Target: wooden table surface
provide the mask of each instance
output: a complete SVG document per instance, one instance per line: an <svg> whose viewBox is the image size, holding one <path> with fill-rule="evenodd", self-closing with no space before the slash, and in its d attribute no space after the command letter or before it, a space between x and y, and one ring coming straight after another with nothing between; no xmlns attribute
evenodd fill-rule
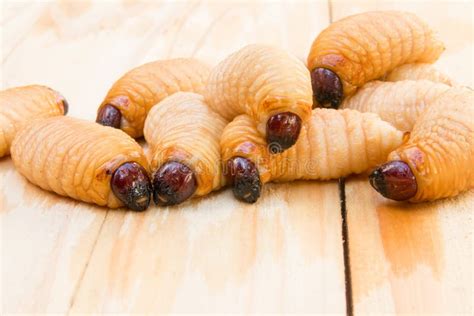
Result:
<svg viewBox="0 0 474 316"><path fill-rule="evenodd" d="M147 212L139 213L95 207L43 191L30 184L16 172L10 158L0 159L1 280L1 313L164 313L181 312L258 313L265 312L357 314L416 313L473 314L473 191L439 202L413 205L394 203L381 198L369 187L365 176L352 177L343 182L302 182L267 185L259 202L249 206L235 200L228 189L172 208L151 207ZM280 45L304 60L313 38L332 21L354 13L377 9L401 9L416 12L438 30L448 48L436 65L463 84L473 87L473 2L404 1L390 2L370 1L275 1L271 2L225 1L67 1L7 1L1 1L1 88L34 83L49 85L62 92L70 103L70 115L93 120L98 105L113 82L128 69L148 61L173 57L195 56L213 64L248 43L261 42Z"/></svg>

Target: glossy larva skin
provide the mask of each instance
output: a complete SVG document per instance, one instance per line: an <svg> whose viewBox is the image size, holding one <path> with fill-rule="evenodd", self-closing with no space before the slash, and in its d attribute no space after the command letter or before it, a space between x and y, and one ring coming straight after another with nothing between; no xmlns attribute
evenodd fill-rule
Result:
<svg viewBox="0 0 474 316"><path fill-rule="evenodd" d="M10 154L10 145L16 134L24 124L32 119L64 115L67 111L67 104L64 98L57 92L48 87L37 85L26 86L7 89L0 92L0 157Z"/></svg>
<svg viewBox="0 0 474 316"><path fill-rule="evenodd" d="M257 127L262 136L266 137L266 127L268 119L275 114L286 112L291 112L297 115L304 122L310 118L312 106L312 95L310 75L304 64L300 60L281 49L272 46L257 44L252 44L245 47L227 57L212 70L205 93L206 101L212 109L228 121L241 114L247 114L257 123Z"/></svg>
<svg viewBox="0 0 474 316"><path fill-rule="evenodd" d="M356 89L362 86L369 81L383 77L386 73L401 65L408 63L432 63L437 60L440 55L444 50L444 45L426 23L412 13L395 11L374 11L350 16L333 23L319 34L313 43L307 61L308 67L311 71L317 68L324 68L329 69L336 73L342 81L344 97L355 93Z"/></svg>
<svg viewBox="0 0 474 316"><path fill-rule="evenodd" d="M269 150L250 117L243 115L236 117L224 130L221 142L223 162L227 161L233 157L241 157L248 158L257 165L262 183L273 181L290 181L300 179L318 179L323 180L334 179L354 173L361 173L386 160L388 154L403 142L403 134L388 123L384 122L376 115L372 113L362 113L352 110L314 109L311 119L303 126L298 142L290 149L280 154L270 155Z"/></svg>
<svg viewBox="0 0 474 316"><path fill-rule="evenodd" d="M458 84L446 74L442 72L435 67L431 64L427 63L414 63L410 64L406 64L396 68L386 76L385 81L391 81L391 82L407 80L428 80L433 82L442 83L446 85L453 86L457 86Z"/></svg>
<svg viewBox="0 0 474 316"><path fill-rule="evenodd" d="M150 110L145 123L144 134L146 140L150 147L150 164L153 173L157 170L166 162L175 161L182 163L193 171L197 181L197 186L194 196L203 196L223 186L222 168L220 160L220 147L219 143L222 132L226 124L225 120L211 110L205 102L203 96L188 92L179 92L166 98Z"/></svg>
<svg viewBox="0 0 474 316"><path fill-rule="evenodd" d="M373 81L366 84L353 95L345 99L341 105L341 108L347 108L357 110L363 112L370 112L378 114L384 120L388 122L401 131L411 131L417 120L427 107L427 106L452 87L444 84L426 80L416 80L418 81L407 80L403 81L389 82Z"/></svg>
<svg viewBox="0 0 474 316"><path fill-rule="evenodd" d="M101 108L108 104L117 108L121 114L120 128L132 137L137 138L143 136L143 128L146 117L151 107L158 103L166 97L178 91L185 91L202 93L210 70L209 66L196 59L190 58L179 58L175 59L163 60L148 63L135 68L128 72L115 82L107 94L97 112L100 113Z"/></svg>
<svg viewBox="0 0 474 316"><path fill-rule="evenodd" d="M415 124L409 140L399 148L390 154L389 160L400 160L406 162L415 176L418 189L416 195L409 200L415 202L434 200L446 197L454 196L474 186L474 92L467 88L451 88L436 99L420 117Z"/></svg>
<svg viewBox="0 0 474 316"><path fill-rule="evenodd" d="M42 120L38 120L24 128L19 132L13 142L11 150L12 158L16 169L32 183L46 190L82 201L112 208L124 206L111 191L110 180L115 170L125 162L136 162L149 171L147 160L141 147L130 137L120 130L102 126L95 123L68 117L55 117Z"/></svg>

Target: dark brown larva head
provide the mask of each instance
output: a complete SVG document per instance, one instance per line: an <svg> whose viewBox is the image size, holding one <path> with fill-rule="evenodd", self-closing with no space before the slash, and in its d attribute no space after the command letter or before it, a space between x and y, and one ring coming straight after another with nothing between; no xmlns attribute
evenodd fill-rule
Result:
<svg viewBox="0 0 474 316"><path fill-rule="evenodd" d="M63 114L66 115L68 112L69 108L69 104L65 98L62 99L63 110Z"/></svg>
<svg viewBox="0 0 474 316"><path fill-rule="evenodd" d="M150 179L146 170L139 164L135 162L127 162L118 167L113 174L111 181L111 188L116 197L121 201L129 208L136 211L143 211L147 209L151 200L152 188Z"/></svg>
<svg viewBox="0 0 474 316"><path fill-rule="evenodd" d="M273 115L269 118L267 122L266 133L266 141L269 146L271 154L280 153L289 148L295 144L299 136L301 129L302 122L299 116L291 112L284 112Z"/></svg>
<svg viewBox="0 0 474 316"><path fill-rule="evenodd" d="M174 161L169 161L162 165L155 173L153 177L154 194L153 195L155 204L165 206L179 204L191 197L197 189L197 180L192 169L182 163Z"/></svg>
<svg viewBox="0 0 474 316"><path fill-rule="evenodd" d="M122 116L120 110L114 106L110 104L107 104L100 108L100 109L97 115L96 122L102 125L116 128L120 128L121 122L121 118Z"/></svg>
<svg viewBox="0 0 474 316"><path fill-rule="evenodd" d="M402 161L391 161L378 167L370 174L369 179L370 183L374 189L386 198L398 201L408 200L417 194L417 183L414 175L408 164Z"/></svg>
<svg viewBox="0 0 474 316"><path fill-rule="evenodd" d="M253 203L257 201L260 196L262 186L258 170L255 164L247 158L239 157L232 157L227 163L226 175L229 182L232 186L234 196L238 199L248 203Z"/></svg>
<svg viewBox="0 0 474 316"><path fill-rule="evenodd" d="M313 92L313 109L318 105L322 107L331 108L337 109L342 101L343 97L343 86L341 81L337 74L332 71L328 69L322 68L316 68L311 71L311 80Z"/></svg>

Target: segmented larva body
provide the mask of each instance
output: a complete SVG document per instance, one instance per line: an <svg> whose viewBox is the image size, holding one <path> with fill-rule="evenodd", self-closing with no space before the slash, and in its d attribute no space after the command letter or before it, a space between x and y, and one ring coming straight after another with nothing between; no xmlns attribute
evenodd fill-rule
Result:
<svg viewBox="0 0 474 316"><path fill-rule="evenodd" d="M36 85L27 86L12 88L0 91L0 157L10 154L10 145L16 134L26 122L32 119L39 118L45 118L55 116L66 115L68 106L66 100L59 93L48 87Z"/></svg>
<svg viewBox="0 0 474 316"><path fill-rule="evenodd" d="M414 127L409 140L399 148L390 154L389 161L400 160L408 164L416 179L417 189L416 194L409 201L418 202L453 196L474 186L474 92L466 88L452 88L437 98L421 116Z"/></svg>
<svg viewBox="0 0 474 316"><path fill-rule="evenodd" d="M377 114L384 120L388 122L401 131L411 131L416 121L424 111L428 105L438 98L442 94L452 88L447 85L426 80L420 80L416 81L408 80L392 82L375 81L367 83L365 86L358 90L356 94L344 100L340 107L344 108L348 108L364 112L372 112Z"/></svg>
<svg viewBox="0 0 474 316"><path fill-rule="evenodd" d="M440 71L431 64L427 63L413 63L411 64L406 64L398 67L388 74L384 81L388 81L395 82L393 81L412 80L427 80L431 81L445 84L450 86L454 86L458 85L447 75Z"/></svg>
<svg viewBox="0 0 474 316"><path fill-rule="evenodd" d="M135 162L148 170L148 163L140 146L130 137L119 130L75 118L65 117L54 117L43 120L36 120L21 130L14 139L11 150L12 158L17 170L31 182L45 190L52 191L60 195L67 196L78 200L112 208L116 208L125 205L112 193L110 181L115 170L123 164L129 162Z"/></svg>
<svg viewBox="0 0 474 316"><path fill-rule="evenodd" d="M300 60L281 49L267 45L253 44L245 47L229 56L212 70L205 93L206 101L215 112L219 114L227 120L232 120L236 115L247 114L257 123L258 130L264 137L269 138L268 122L275 115L290 112L304 122L311 116L312 102L312 93L309 72ZM297 135L290 135L291 140L289 145L285 146L285 141L278 140L286 147L290 147L297 140ZM301 123L298 127L298 133L300 128Z"/></svg>
<svg viewBox="0 0 474 316"><path fill-rule="evenodd" d="M261 182L278 181L288 181L300 179L318 179L323 180L334 179L354 173L361 173L378 164L385 161L389 153L401 144L403 139L403 133L399 131L373 113L362 113L352 110L315 109L311 118L303 127L298 141L292 148L278 155L271 155L268 148L256 129L255 124L251 118L245 115L237 116L224 130L221 141L221 147L223 162L227 161L233 157L241 157L248 158L257 165Z"/></svg>
<svg viewBox="0 0 474 316"><path fill-rule="evenodd" d="M322 68L330 70L337 75L342 82L343 97L355 93L356 89L362 86L369 81L380 78L388 72L401 65L408 63L432 63L437 60L440 55L444 50L444 46L427 24L414 14L408 12L390 11L374 11L350 16L333 23L319 34L313 43L308 58L308 66L311 71ZM313 80L313 89L317 90L314 86L315 77Z"/></svg>
<svg viewBox="0 0 474 316"><path fill-rule="evenodd" d="M120 128L132 137L136 138L143 135L143 127L147 114L151 107L158 103L166 97L178 91L185 91L202 93L207 79L209 75L210 69L207 65L198 60L191 58L178 58L176 59L162 60L148 63L133 69L127 73L114 83L98 110L98 116L97 121L103 125L107 125L105 115L103 112L105 105L113 106L119 110L120 120L118 126L113 126Z"/></svg>
<svg viewBox="0 0 474 316"><path fill-rule="evenodd" d="M190 169L190 177L194 175L198 184L191 196L203 196L223 186L222 168L220 158L220 137L227 122L208 107L202 96L195 93L185 92L179 92L166 98L151 109L145 123L144 134L146 141L150 146L151 160L151 168L156 181L158 170L162 169L163 165L170 162L178 162ZM165 200L164 193L157 192L159 183L154 190L157 195L154 200L169 205L172 200ZM168 176L160 175L167 178L158 181L168 181ZM170 184L166 185L169 194ZM183 202L179 199L174 204ZM178 180L174 179L169 177L172 182ZM182 192L175 192L176 196ZM168 172L179 172L178 170Z"/></svg>

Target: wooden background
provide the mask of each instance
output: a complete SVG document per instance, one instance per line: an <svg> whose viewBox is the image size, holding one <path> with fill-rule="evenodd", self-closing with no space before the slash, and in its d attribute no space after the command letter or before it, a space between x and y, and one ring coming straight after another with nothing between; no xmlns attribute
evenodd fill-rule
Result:
<svg viewBox="0 0 474 316"><path fill-rule="evenodd" d="M1 284L1 313L65 313L270 312L355 314L409 313L473 314L473 253L472 224L474 192L435 203L412 205L391 203L374 193L363 176L348 179L339 187L337 182L301 182L266 186L259 203L248 205L235 201L228 189L178 207L162 208L153 207L143 214L92 206L45 192L28 183L14 169L9 157L0 159ZM63 93L70 103L70 115L94 120L96 108L113 82L128 69L151 60L182 56L195 56L213 64L248 43L263 42L282 46L304 60L313 38L332 21L354 13L377 9L401 9L416 12L439 31L448 48L437 65L460 83L473 86L473 2L403 1L391 2L369 1L289 1L256 2L240 1L94 1L3 1L1 5L1 88L34 83L49 85ZM342 199L347 209L341 208L340 189L346 189ZM343 234L347 233L348 243L344 243Z"/></svg>

